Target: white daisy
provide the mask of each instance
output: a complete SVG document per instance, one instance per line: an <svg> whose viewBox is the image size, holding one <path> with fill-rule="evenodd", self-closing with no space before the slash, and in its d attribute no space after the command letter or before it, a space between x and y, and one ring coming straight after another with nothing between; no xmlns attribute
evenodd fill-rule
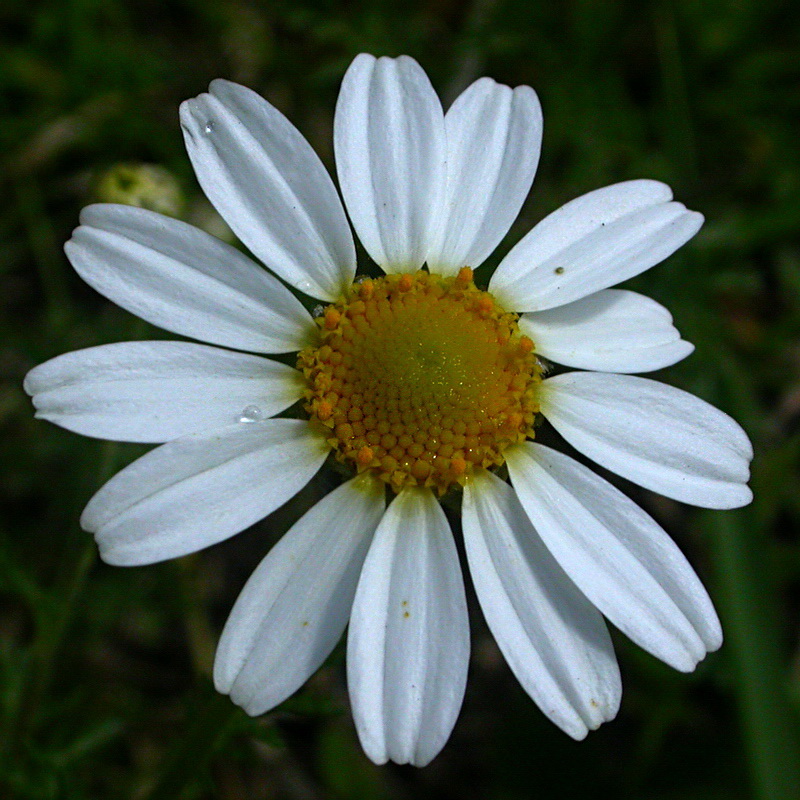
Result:
<svg viewBox="0 0 800 800"><path fill-rule="evenodd" d="M248 249L290 286L329 304L316 322L286 287L239 251L184 223L142 209L113 205L89 206L65 251L78 273L106 297L157 326L216 346L170 341L113 344L67 354L32 369L25 382L40 417L85 435L124 441L164 443L117 474L91 499L81 519L109 564L147 564L199 550L243 530L285 503L311 479L332 451L355 475L307 512L266 556L242 591L223 633L215 661L214 683L250 714L263 714L295 692L324 661L349 623L346 672L356 726L366 754L376 762L428 764L448 739L462 703L470 649L465 595L456 546L436 496L463 486L462 521L468 564L488 625L521 685L553 722L577 740L616 714L622 687L604 616L646 650L686 672L722 642L719 622L707 594L683 555L656 522L613 486L576 461L534 441L534 422L540 412L566 440L595 462L653 491L693 505L724 509L748 504L749 440L731 418L684 391L630 375L671 365L691 353L662 306L634 292L607 288L660 263L698 231L703 217L673 200L668 186L636 179L591 192L547 216L510 251L482 292L471 277L507 232L531 187L540 152L542 121L538 98L529 87L508 88L484 77L468 88L445 114L427 76L414 60L358 56L345 75L336 110L334 144L339 182L353 227L385 277L357 282L354 241L333 182L311 147L285 117L254 92L223 80L181 107L181 119L189 154L204 192ZM299 351L297 368L235 350L272 354ZM582 369L544 379L541 358ZM274 418L301 399L307 419ZM505 463L511 484L495 473Z"/></svg>

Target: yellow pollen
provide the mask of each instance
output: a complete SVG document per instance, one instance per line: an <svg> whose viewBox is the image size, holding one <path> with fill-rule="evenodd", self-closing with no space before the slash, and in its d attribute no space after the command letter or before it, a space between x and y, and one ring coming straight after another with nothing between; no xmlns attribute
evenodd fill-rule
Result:
<svg viewBox="0 0 800 800"><path fill-rule="evenodd" d="M482 316L486 316L490 314L493 310L494 306L494 302L491 296L487 294L479 300L477 304L477 308L479 312Z"/></svg>
<svg viewBox="0 0 800 800"><path fill-rule="evenodd" d="M372 279L365 279L359 286L359 294L362 299L367 300L371 298L374 290L374 285Z"/></svg>
<svg viewBox="0 0 800 800"><path fill-rule="evenodd" d="M333 411L333 404L326 400L320 400L316 407L316 411L318 418L322 421L326 421L331 418Z"/></svg>
<svg viewBox="0 0 800 800"><path fill-rule="evenodd" d="M323 427L338 459L353 466L358 472L369 471L397 491L410 486L428 486L442 494L453 485L466 483L475 468L494 468L503 464L505 449L533 437L541 372L530 337L521 335L516 316L503 310L491 295L474 287L472 269L464 266L455 277L441 277L422 270L414 274L391 275L354 284L344 300L328 307L319 319L320 345L300 351L297 362L307 381L305 408L312 420Z"/></svg>
<svg viewBox="0 0 800 800"><path fill-rule="evenodd" d="M452 475L457 477L462 475L466 472L467 466L467 462L461 457L456 456L451 459L450 464L450 471Z"/></svg>
<svg viewBox="0 0 800 800"><path fill-rule="evenodd" d="M358 466L364 468L370 466L374 457L373 450L367 446L362 446L359 450L356 456L356 459Z"/></svg>
<svg viewBox="0 0 800 800"><path fill-rule="evenodd" d="M467 266L460 268L455 281L456 285L460 287L467 287L473 280L473 271L470 267Z"/></svg>
<svg viewBox="0 0 800 800"><path fill-rule="evenodd" d="M340 322L341 316L340 312L335 307L328 307L325 312L324 317L324 325L327 330L334 330Z"/></svg>

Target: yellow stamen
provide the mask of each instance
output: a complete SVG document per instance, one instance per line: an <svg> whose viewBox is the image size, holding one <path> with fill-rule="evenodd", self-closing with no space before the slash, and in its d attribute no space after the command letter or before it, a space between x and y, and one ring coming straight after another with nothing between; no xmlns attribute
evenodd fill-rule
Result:
<svg viewBox="0 0 800 800"><path fill-rule="evenodd" d="M340 312L335 307L328 307L325 312L324 319L324 325L327 330L334 330L339 323L341 316Z"/></svg>
<svg viewBox="0 0 800 800"><path fill-rule="evenodd" d="M467 462L462 457L453 457L450 462L450 472L455 477L459 477L465 473L467 468Z"/></svg>
<svg viewBox="0 0 800 800"><path fill-rule="evenodd" d="M374 290L374 285L372 279L365 279L359 286L359 294L362 299L367 300L371 298Z"/></svg>
<svg viewBox="0 0 800 800"><path fill-rule="evenodd" d="M369 446L364 446L359 449L356 458L357 464L361 467L366 467L370 465L373 460L373 451Z"/></svg>
<svg viewBox="0 0 800 800"><path fill-rule="evenodd" d="M468 286L473 280L473 271L470 267L466 266L460 269L456 278L455 282L459 287L459 288Z"/></svg>

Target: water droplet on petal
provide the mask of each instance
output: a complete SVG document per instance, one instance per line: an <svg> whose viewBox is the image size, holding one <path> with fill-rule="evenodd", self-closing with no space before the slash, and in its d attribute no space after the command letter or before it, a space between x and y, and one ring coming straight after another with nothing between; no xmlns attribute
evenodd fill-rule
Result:
<svg viewBox="0 0 800 800"><path fill-rule="evenodd" d="M247 405L242 411L237 420L238 422L245 423L250 423L258 421L262 418L263 414L261 409L255 405Z"/></svg>
<svg viewBox="0 0 800 800"><path fill-rule="evenodd" d="M206 134L210 134L213 130L214 129L214 125L213 121L207 121L204 127L204 131Z"/></svg>

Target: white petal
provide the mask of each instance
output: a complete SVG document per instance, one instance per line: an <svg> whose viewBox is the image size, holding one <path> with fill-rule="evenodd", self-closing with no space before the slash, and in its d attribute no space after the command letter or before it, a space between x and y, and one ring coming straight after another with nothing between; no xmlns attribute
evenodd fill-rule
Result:
<svg viewBox="0 0 800 800"><path fill-rule="evenodd" d="M217 650L214 667L214 680L217 690L228 694L251 715L263 714L294 693L319 667L331 652L347 624L361 569L373 534L385 509L384 484L368 478L355 478L332 492L313 507L287 532L262 561L244 587L228 619Z"/></svg>
<svg viewBox="0 0 800 800"><path fill-rule="evenodd" d="M276 353L299 350L308 344L315 329L313 321L300 302L278 281L234 248L190 225L150 211L129 206L103 204L86 207L81 213L81 223L65 246L66 253L74 268L87 283L121 307L166 330L215 344L253 351Z"/></svg>
<svg viewBox="0 0 800 800"><path fill-rule="evenodd" d="M376 763L391 761L423 766L430 762L445 744L457 719L464 693L469 656L469 629L465 597L456 548L445 515L430 490L405 490L395 498L378 527L358 585L350 621L347 658L349 691L357 730L365 752Z"/></svg>
<svg viewBox="0 0 800 800"><path fill-rule="evenodd" d="M513 90L488 78L480 78L458 97L445 116L447 156L447 173L446 188L441 203L437 239L426 259L433 272L455 274L461 266L477 267L486 259L509 230L529 191L538 165L542 136L542 111L536 94L530 87L520 86Z"/></svg>
<svg viewBox="0 0 800 800"><path fill-rule="evenodd" d="M680 671L691 671L708 651L717 650L722 640L718 618L702 584L677 546L650 516L605 480L567 456L535 443L529 442L507 450L509 472L520 501L543 541L572 581L601 612L636 643Z"/></svg>
<svg viewBox="0 0 800 800"><path fill-rule="evenodd" d="M702 225L703 216L671 201L672 193L667 185L648 180L634 180L605 187L582 196L568 203L537 224L509 253L494 273L489 288L505 306L519 312L540 311L569 303L633 277L665 259L692 237Z"/></svg>
<svg viewBox="0 0 800 800"><path fill-rule="evenodd" d="M475 589L488 624L509 665L525 690L552 721L575 739L583 739L588 732L616 715L621 697L621 680L611 640L601 615L567 577L547 549L530 523L510 486L486 471L477 473L465 487L462 514L465 546Z"/></svg>
<svg viewBox="0 0 800 800"><path fill-rule="evenodd" d="M544 415L574 447L598 463L640 485L669 497L698 506L725 509L745 505L752 500L752 493L746 485L753 451L747 436L738 424L726 414L688 392L648 379L619 375L571 372L548 379L541 385L541 408Z"/></svg>
<svg viewBox="0 0 800 800"><path fill-rule="evenodd" d="M536 353L563 365L606 372L646 372L673 365L695 350L692 344L682 340L667 309L649 298L631 291L610 289L601 291L563 306L541 312L523 315L520 319L520 327L534 341Z"/></svg>
<svg viewBox="0 0 800 800"><path fill-rule="evenodd" d="M102 558L109 564L128 566L153 563L200 550L238 533L274 511L306 485L324 461L329 448L322 437L314 433L306 421L274 419L261 422L239 423L208 433L189 436L164 444L135 461L107 482L89 502L80 520L84 529L95 534Z"/></svg>
<svg viewBox="0 0 800 800"><path fill-rule="evenodd" d="M187 150L199 181L206 195L243 243L265 264L289 283L309 295L331 301L337 300L354 277L356 264L353 240L341 203L330 176L319 158L299 131L275 108L253 91L237 84L222 80L214 80L209 92L181 104L180 116Z"/></svg>
<svg viewBox="0 0 800 800"><path fill-rule="evenodd" d="M226 426L240 419L244 411L265 419L283 410L303 396L304 384L301 374L289 366L260 357L187 342L147 341L104 345L61 355L31 370L25 380L25 390L32 396L37 418L45 419L77 433L110 440L151 443L168 441L186 435Z"/></svg>
<svg viewBox="0 0 800 800"><path fill-rule="evenodd" d="M417 62L405 55L395 59L361 54L355 58L343 79L335 113L334 144L339 181L350 218L367 252L387 272L413 271L422 265L429 250L435 222L434 215L445 180L444 120L441 104L426 75Z"/></svg>

